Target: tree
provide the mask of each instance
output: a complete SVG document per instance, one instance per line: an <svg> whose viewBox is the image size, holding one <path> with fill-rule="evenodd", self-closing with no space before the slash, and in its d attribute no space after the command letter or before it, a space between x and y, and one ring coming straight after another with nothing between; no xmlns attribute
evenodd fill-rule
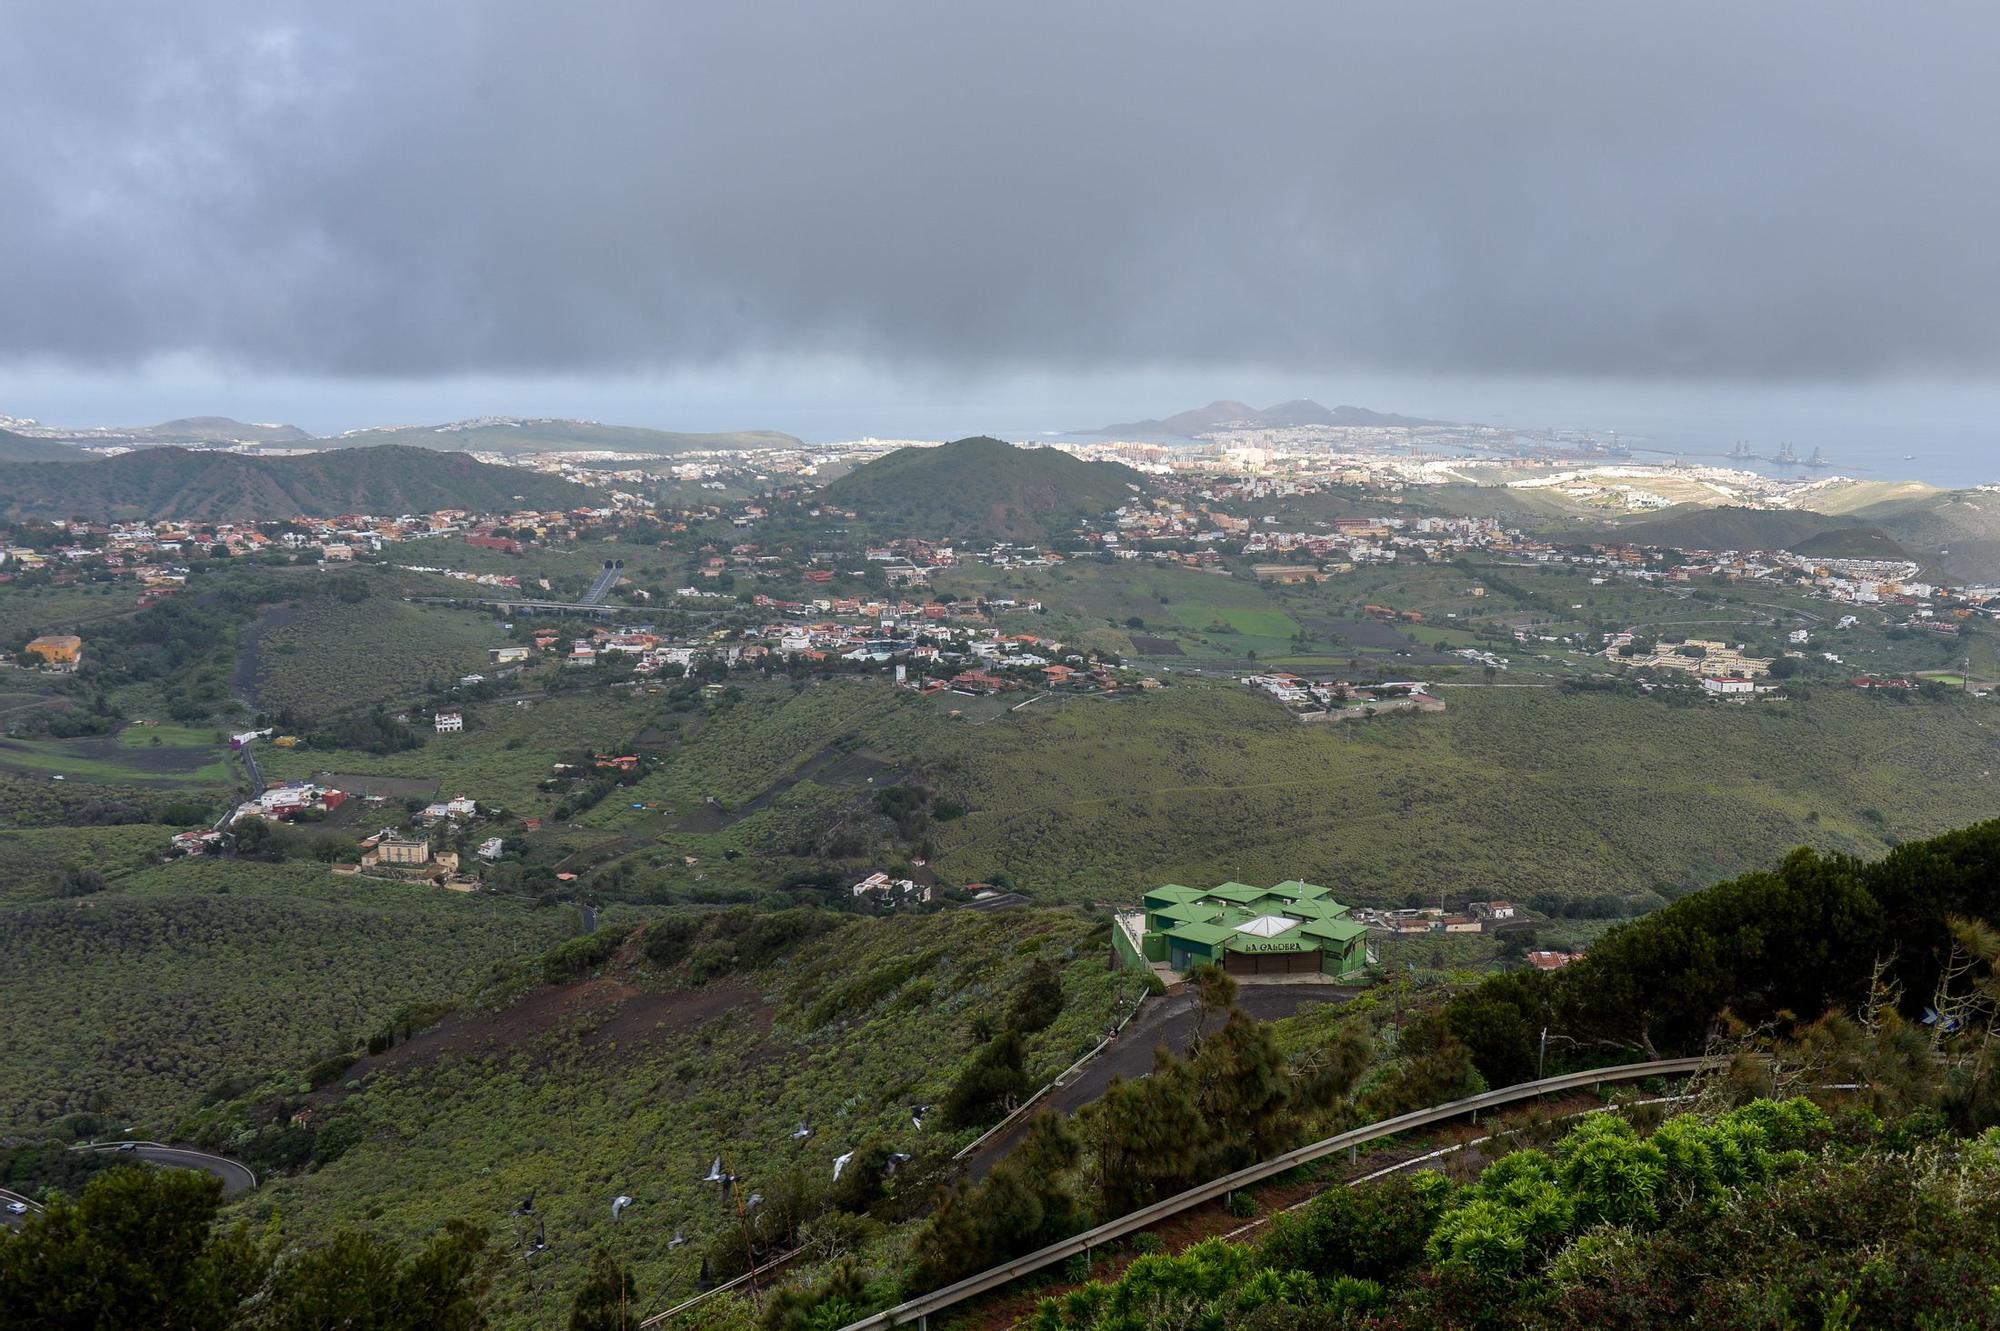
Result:
<svg viewBox="0 0 2000 1331"><path fill-rule="evenodd" d="M146 1327L169 1331L199 1331L236 1324L239 1308L260 1286L269 1262L240 1226L216 1242L211 1233L221 1194L221 1180L205 1173L119 1167L92 1178L77 1201L59 1197L11 1238L0 1240L0 1304L12 1324L64 1331L116 1327Z"/></svg>
<svg viewBox="0 0 2000 1331"><path fill-rule="evenodd" d="M1060 1015L1065 1002L1060 975L1054 966L1044 958L1038 958L1031 967L1027 977L1016 991L1009 1007L1008 1026L1025 1034L1032 1034L1047 1028Z"/></svg>
<svg viewBox="0 0 2000 1331"><path fill-rule="evenodd" d="M391 1242L343 1230L326 1243L280 1265L257 1331L316 1331L331 1327L367 1328L371 1331L482 1331L488 1324L480 1305L489 1282L485 1257L488 1236L483 1229L456 1220L405 1261Z"/></svg>
<svg viewBox="0 0 2000 1331"><path fill-rule="evenodd" d="M0 1303L9 1324L70 1331L141 1327L163 1331L315 1331L336 1327L386 1331L481 1331L487 1324L481 1305L488 1283L485 1231L455 1221L408 1259L389 1242L343 1230L317 1246L279 1255L276 1230L254 1238L246 1223L218 1232L215 1223L221 1195L221 1180L204 1172L115 1167L91 1178L76 1201L58 1197L12 1237L0 1237Z"/></svg>
<svg viewBox="0 0 2000 1331"><path fill-rule="evenodd" d="M594 1255L584 1283L579 1289L572 1304L569 1322L570 1331L629 1331L638 1321L637 1288L630 1271L622 1267L607 1250L599 1248Z"/></svg>
<svg viewBox="0 0 2000 1331"><path fill-rule="evenodd" d="M983 1126L1010 1111L1028 1093L1028 1081L1024 1069L1023 1037L1017 1028L1011 1028L983 1046L974 1061L954 1083L940 1105L946 1127L959 1128Z"/></svg>

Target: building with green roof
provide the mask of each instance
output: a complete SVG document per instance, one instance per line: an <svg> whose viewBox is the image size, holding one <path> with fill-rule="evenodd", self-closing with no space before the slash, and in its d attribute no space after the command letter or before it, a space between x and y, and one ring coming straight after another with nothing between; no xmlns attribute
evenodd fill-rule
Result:
<svg viewBox="0 0 2000 1331"><path fill-rule="evenodd" d="M1356 973L1366 967L1366 928L1350 919L1349 908L1335 900L1326 887L1290 879L1266 889L1232 881L1202 890L1171 883L1144 892L1140 911L1120 915L1114 933L1122 959L1133 967L1165 966L1181 973L1203 964L1217 964L1236 977L1311 975L1336 978Z"/></svg>

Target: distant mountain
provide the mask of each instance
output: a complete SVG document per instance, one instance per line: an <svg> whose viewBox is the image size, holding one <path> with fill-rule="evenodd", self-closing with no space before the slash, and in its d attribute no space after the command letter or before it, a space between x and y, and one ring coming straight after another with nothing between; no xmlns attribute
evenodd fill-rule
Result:
<svg viewBox="0 0 2000 1331"><path fill-rule="evenodd" d="M1131 500L1144 477L1119 463L1087 463L1053 448L1019 448L994 438L974 437L935 447L899 449L834 481L823 491L827 502L850 508L874 525L904 529L913 535L1040 542L1068 530L1077 519L1114 509Z"/></svg>
<svg viewBox="0 0 2000 1331"><path fill-rule="evenodd" d="M289 424L246 423L226 417L203 416L178 419L128 431L139 440L158 443L225 443L229 442L286 443L304 442L312 437L307 431Z"/></svg>
<svg viewBox="0 0 2000 1331"><path fill-rule="evenodd" d="M0 462L78 462L91 460L92 456L73 445L22 435L0 428Z"/></svg>
<svg viewBox="0 0 2000 1331"><path fill-rule="evenodd" d="M229 521L359 513L390 515L459 508L480 512L567 508L591 500L589 489L557 478L462 457L402 447L334 451L290 458L266 458L165 446L77 463L0 462L0 516L105 520L166 519Z"/></svg>
<svg viewBox="0 0 2000 1331"><path fill-rule="evenodd" d="M152 425L75 428L60 427L25 421L15 423L17 430L37 438L96 445L150 446L157 445L201 445L301 443L312 438L307 432L294 425L246 423L219 415L177 419Z"/></svg>
<svg viewBox="0 0 2000 1331"><path fill-rule="evenodd" d="M1308 398L1285 402L1259 410L1239 401L1221 400L1162 419L1151 419L1104 426L1088 433L1107 435L1166 436L1189 438L1216 431L1235 428L1281 428L1307 426L1409 428L1444 425L1448 422L1396 415L1348 405L1329 408Z"/></svg>
<svg viewBox="0 0 2000 1331"><path fill-rule="evenodd" d="M637 427L608 425L593 421L551 418L482 417L439 425L370 427L315 441L318 446L330 448L399 445L438 450L513 453L607 450L645 454L671 454L707 450L746 450L801 447L797 437L774 431L747 431L712 433L680 433Z"/></svg>

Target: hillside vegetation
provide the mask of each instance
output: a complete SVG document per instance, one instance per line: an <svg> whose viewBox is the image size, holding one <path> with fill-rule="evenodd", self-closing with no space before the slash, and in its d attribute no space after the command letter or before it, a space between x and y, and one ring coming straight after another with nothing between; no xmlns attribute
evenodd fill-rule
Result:
<svg viewBox="0 0 2000 1331"><path fill-rule="evenodd" d="M1078 516L1099 514L1130 501L1143 477L1117 463L1086 463L1054 449L1026 449L981 436L930 448L901 448L834 481L824 492L827 502L853 509L873 527L905 533L1035 542L1068 532Z"/></svg>
<svg viewBox="0 0 2000 1331"><path fill-rule="evenodd" d="M497 897L446 895L427 888L333 877L321 864L287 865L198 858L149 868L82 896L0 903L0 991L7 995L8 1020L0 1025L0 1124L28 1127L69 1112L99 1111L164 1132L222 1081L304 1069L409 1007L472 994L497 960L540 952L575 928L575 913ZM103 856L126 852L99 835Z"/></svg>
<svg viewBox="0 0 2000 1331"><path fill-rule="evenodd" d="M23 435L0 429L0 463L78 462L91 460L91 456L76 447L45 439Z"/></svg>
<svg viewBox="0 0 2000 1331"><path fill-rule="evenodd" d="M1611 538L1644 545L1706 551L1771 551L1794 548L1800 542L1858 530L1874 537L1881 536L1851 518L1837 518L1800 510L1778 510L1731 506L1707 508L1688 504L1649 519L1617 528Z"/></svg>
<svg viewBox="0 0 2000 1331"><path fill-rule="evenodd" d="M1141 698L1031 707L998 724L951 729L932 749L931 779L971 811L936 831L938 872L964 881L1004 874L1026 890L1074 899L1127 900L1151 883L1304 878L1329 884L1345 899L1396 904L1490 894L1560 902L1606 896L1641 904L1768 863L1774 847L1798 844L1877 854L1894 838L1934 834L1989 812L2000 751L1977 706L1950 699L1904 707L1852 693L1823 691L1802 702L1745 709L1671 708L1652 698L1545 688L1447 689L1444 715L1305 727L1244 687L1186 682Z"/></svg>
<svg viewBox="0 0 2000 1331"><path fill-rule="evenodd" d="M942 1128L940 1111L913 1127L911 1106L937 1103L980 1049L980 1022L998 1019L1041 962L1060 974L1061 1009L1025 1043L1028 1074L1045 1080L1097 1041L1108 1019L1135 995L1134 977L1106 970L1106 926L1064 911L991 915L962 911L904 919L854 919L812 910L671 917L630 938L606 930L603 945L571 962L551 953L547 984L498 1011L458 1018L347 1071L359 1087L318 1097L317 1131L353 1142L317 1171L273 1180L237 1209L257 1223L276 1213L311 1236L367 1216L390 1238L417 1237L456 1217L494 1226L509 1247L524 1229L509 1213L528 1194L551 1243L580 1256L603 1244L635 1270L649 1313L693 1291L700 1269L739 1270L743 1251L734 1212L701 1177L717 1154L764 1199L763 1242L783 1248L800 1238L829 1253L861 1249L922 1208L944 1177L946 1157L974 1133ZM536 1300L564 1307L583 1272L575 1260L540 1272L516 1260L498 1278L495 1320L509 1326L549 1326ZM615 1227L609 1201L623 1192L637 1201ZM844 1189L833 1184L833 1160L852 1151ZM890 1176L889 1151L913 1155ZM691 1242L675 1251L666 1241L679 1229Z"/></svg>
<svg viewBox="0 0 2000 1331"><path fill-rule="evenodd" d="M268 459L163 446L77 464L0 463L0 516L15 518L244 520L364 513L390 515L456 508L487 512L569 507L589 499L586 487L538 474L410 448L347 450L296 457Z"/></svg>

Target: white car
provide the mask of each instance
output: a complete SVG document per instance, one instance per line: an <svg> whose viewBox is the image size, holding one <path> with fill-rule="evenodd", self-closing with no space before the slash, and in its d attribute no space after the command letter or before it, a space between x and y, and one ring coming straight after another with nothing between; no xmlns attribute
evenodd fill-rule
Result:
<svg viewBox="0 0 2000 1331"><path fill-rule="evenodd" d="M7 1203L6 1209L10 1214L19 1215L24 1215L28 1212L28 1207L26 1203L19 1201L11 1201Z"/></svg>

